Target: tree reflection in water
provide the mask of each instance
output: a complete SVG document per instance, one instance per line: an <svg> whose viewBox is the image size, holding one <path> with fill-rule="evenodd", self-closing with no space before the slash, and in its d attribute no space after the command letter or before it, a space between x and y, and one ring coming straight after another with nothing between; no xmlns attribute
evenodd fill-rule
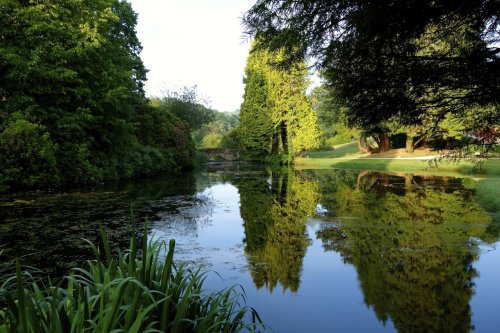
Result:
<svg viewBox="0 0 500 333"><path fill-rule="evenodd" d="M373 308L379 320L385 322L390 318L400 333L413 332L468 332L473 328L469 303L473 294L473 278L478 275L472 264L478 257L478 247L474 239L482 236L492 219L473 198L471 191L463 190L460 179L446 178L425 178L408 175L403 177L371 172L359 173L355 183L335 183L320 181L322 193L328 193L321 198L326 200L326 208L334 214L328 218L334 223L326 223L316 236L322 240L325 250L340 252L344 262L355 265L366 304Z"/></svg>
<svg viewBox="0 0 500 333"><path fill-rule="evenodd" d="M318 198L318 183L303 178L300 174L291 170L269 172L268 180L262 177L246 178L242 182L234 181L240 193L240 212L244 222L246 245L245 249L250 267L252 277L257 288L266 287L272 292L279 282L284 290L297 291L299 287L303 259L310 241L306 233L306 227L307 217L313 215Z"/></svg>

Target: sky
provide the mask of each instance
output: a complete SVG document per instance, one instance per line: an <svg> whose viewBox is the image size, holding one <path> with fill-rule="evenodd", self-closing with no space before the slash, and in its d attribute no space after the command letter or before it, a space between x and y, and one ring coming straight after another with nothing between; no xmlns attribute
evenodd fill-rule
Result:
<svg viewBox="0 0 500 333"><path fill-rule="evenodd" d="M148 96L161 96L164 90L196 85L200 94L207 99L210 107L220 111L233 111L239 108L243 99L244 86L242 81L250 44L244 36L240 18L244 12L252 6L255 0L128 0L138 15L137 35L143 47L141 58L149 71L145 89Z"/></svg>

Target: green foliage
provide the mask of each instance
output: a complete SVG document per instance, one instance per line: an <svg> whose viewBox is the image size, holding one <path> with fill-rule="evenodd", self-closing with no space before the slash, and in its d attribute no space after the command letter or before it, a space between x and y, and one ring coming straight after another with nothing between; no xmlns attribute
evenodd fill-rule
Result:
<svg viewBox="0 0 500 333"><path fill-rule="evenodd" d="M463 88L467 91L457 99L462 101L452 105L441 99L433 101L437 103L445 102L451 112L461 113L463 105L479 105L498 104L498 94L494 93L499 79L489 74L498 66L500 50L494 44L500 40L498 29L498 2L491 0L471 1L411 1L397 0L386 6L371 2L327 0L304 1L260 0L245 14L244 21L248 33L261 39L263 46L278 50L284 47L289 51L297 48L316 57L319 66L323 68L325 77L333 84L342 100L348 101L348 106L358 123L377 123L398 114L408 121L429 107L425 102L421 104L418 99L426 93L427 88L439 90L446 87ZM286 52L289 61L298 58L294 52ZM448 46L441 45L445 38ZM424 43L416 43L420 39Z"/></svg>
<svg viewBox="0 0 500 333"><path fill-rule="evenodd" d="M236 128L226 133L222 138L221 143L221 148L240 150L242 149L242 145L240 135L238 128Z"/></svg>
<svg viewBox="0 0 500 333"><path fill-rule="evenodd" d="M3 152L0 155L0 171L2 169L3 183L12 183L27 186L32 186L38 184L50 185L59 183L58 171L56 167L55 148L49 134L44 126L32 123L26 120L18 118L10 122L0 134L0 150Z"/></svg>
<svg viewBox="0 0 500 333"><path fill-rule="evenodd" d="M249 158L259 160L279 160L283 162L287 162L307 149L316 148L319 144L319 132L316 115L304 93L307 87L306 68L303 60L295 63L285 70L273 65L283 58L283 51L274 53L258 48L258 42L254 42L253 46L247 61L247 66L245 70L245 91L244 100L241 107L239 132L242 146ZM283 154L283 158L275 157Z"/></svg>
<svg viewBox="0 0 500 333"><path fill-rule="evenodd" d="M349 128L341 125L337 126L337 130L335 136L325 140L323 144L325 147L330 148L337 145L346 144L354 141L358 139L360 134L355 131L350 130Z"/></svg>
<svg viewBox="0 0 500 333"><path fill-rule="evenodd" d="M143 146L136 136L137 109L144 109L147 102L144 97L143 84L146 78L146 71L139 56L141 49L135 30L137 16L128 2L121 0L68 0L62 5L57 0L29 1L4 0L0 8L0 118L0 132L2 136L0 183L11 185L13 189L23 187L48 187L69 184L85 184L155 172L161 168L148 160L170 159L177 160L176 156L159 157L158 146ZM172 163L160 163L161 166L172 165Z"/></svg>
<svg viewBox="0 0 500 333"><path fill-rule="evenodd" d="M317 115L319 125L322 133L321 146L325 148L330 148L335 145L347 143L358 140L361 133L358 129L350 128L346 125L346 114L348 113L348 109L340 104L333 91L324 85L322 85L314 88L311 94L311 99L313 104L313 108Z"/></svg>
<svg viewBox="0 0 500 333"><path fill-rule="evenodd" d="M253 309L239 305L244 296L234 287L222 291L209 293L204 290L203 284L207 274L198 269L193 271L189 270L183 265L176 265L173 259L175 242L171 240L165 257L166 244L159 241L147 241L147 229L141 241L133 232L128 252L119 255L117 259L113 258L105 232L101 229L103 244L102 249L90 244L95 254L95 261L88 261L88 269L78 268L58 284L26 283L18 263L16 278L17 292L1 289L0 293L5 297L7 304L0 312L0 332L38 333L49 332L219 332L257 331L262 325L257 314ZM141 253L137 255L140 243L142 244Z"/></svg>
<svg viewBox="0 0 500 333"><path fill-rule="evenodd" d="M159 104L171 112L183 121L187 123L192 131L200 129L203 125L215 120L216 116L216 111L205 106L206 103L199 97L196 86L191 87L183 87L180 91L172 90L168 90L165 92L166 96L158 101Z"/></svg>
<svg viewBox="0 0 500 333"><path fill-rule="evenodd" d="M142 154L138 160L139 165L136 168L139 174L146 174L157 173L167 170L174 170L180 168L187 168L192 165L194 156L194 145L191 139L189 126L174 115L162 104L158 104L153 101L149 104L137 109L134 114L134 119L136 123L135 134L140 145L140 151Z"/></svg>
<svg viewBox="0 0 500 333"><path fill-rule="evenodd" d="M224 144L226 145L230 142L224 141L224 137L236 129L239 123L239 116L237 113L215 112L214 120L204 125L198 130L194 131L192 135L196 145L199 148L222 148Z"/></svg>
<svg viewBox="0 0 500 333"><path fill-rule="evenodd" d="M241 106L240 117L240 125L238 129L240 136L241 142L245 149L245 153L252 159L263 159L271 153L271 147L270 136L272 136L273 126L268 115L268 83L263 70L266 65L265 52L261 57L256 53L251 52L248 58L245 73L244 83L245 87L244 100Z"/></svg>
<svg viewBox="0 0 500 333"><path fill-rule="evenodd" d="M416 1L396 0L384 5L378 2L351 0L346 1L332 0L295 1L275 0L258 0L242 19L249 35L259 38L262 49L269 48L274 51L285 49L284 65L290 65L306 53L318 60L316 64L342 104L348 107L347 120L349 124L363 129L370 135L373 131L373 126L384 127L384 122L397 118L398 125L424 125L426 131L436 128L448 112L470 130L497 127L500 122L498 108L500 103L498 66L500 62L500 33L498 15L500 4L495 0L466 1L428 0ZM480 110L477 123L467 121L470 109ZM439 115L429 124L424 123L431 108ZM491 141L480 138L476 142L491 147ZM481 111L492 107L497 110L494 115ZM498 140L500 133L495 131L493 141Z"/></svg>
<svg viewBox="0 0 500 333"><path fill-rule="evenodd" d="M202 140L200 144L201 149L202 148L216 148L221 146L222 138L221 134L215 133L208 133Z"/></svg>

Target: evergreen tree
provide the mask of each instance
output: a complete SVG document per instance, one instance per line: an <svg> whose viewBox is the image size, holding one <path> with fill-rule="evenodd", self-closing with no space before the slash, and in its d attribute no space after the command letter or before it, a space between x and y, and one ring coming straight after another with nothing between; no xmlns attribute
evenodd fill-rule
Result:
<svg viewBox="0 0 500 333"><path fill-rule="evenodd" d="M246 69L244 102L241 107L239 132L242 144L250 158L264 160L277 160L283 163L288 163L295 156L307 149L314 148L319 145L319 130L316 116L305 94L307 85L305 61L296 62L285 70L274 65L283 59L283 52L272 52L257 48L258 41L254 43L248 59Z"/></svg>

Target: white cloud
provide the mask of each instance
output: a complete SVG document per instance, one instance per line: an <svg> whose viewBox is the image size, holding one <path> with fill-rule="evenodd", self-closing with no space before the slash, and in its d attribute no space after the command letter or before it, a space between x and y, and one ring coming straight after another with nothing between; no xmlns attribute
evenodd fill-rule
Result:
<svg viewBox="0 0 500 333"><path fill-rule="evenodd" d="M159 95L162 88L196 84L200 93L210 99L211 106L221 111L233 111L241 105L244 88L242 78L250 44L243 40L243 30L240 20L241 15L253 4L253 0L128 0L139 15L137 31L144 50L140 55L149 71L146 86L146 93L151 96Z"/></svg>

